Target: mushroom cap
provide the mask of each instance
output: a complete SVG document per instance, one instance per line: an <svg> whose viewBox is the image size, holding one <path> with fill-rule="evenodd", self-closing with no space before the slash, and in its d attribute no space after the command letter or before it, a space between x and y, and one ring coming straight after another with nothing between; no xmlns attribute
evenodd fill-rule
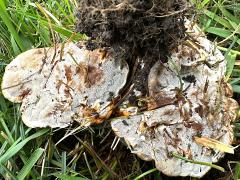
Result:
<svg viewBox="0 0 240 180"><path fill-rule="evenodd" d="M114 119L111 123L112 128L117 136L124 138L133 153L137 154L141 158L145 160L154 160L157 168L165 174L169 176L186 176L201 177L209 171L211 167L187 162L171 155L178 154L190 160L211 163L217 162L225 154L220 149L208 147L196 141L196 138L202 138L216 140L220 143L228 145L232 143L233 137L233 130L231 124L236 118L236 111L238 107L238 103L231 98L232 91L224 80L224 76L226 69L226 62L220 51L216 49L213 43L206 39L206 37L199 32L196 27L191 28L187 25L189 34L193 37L192 41L188 40L173 51L167 63L162 63L158 62L153 66L149 75L148 85L149 91L149 98L153 100L147 105L150 111L146 111L141 114L128 117L122 117Z"/></svg>
<svg viewBox="0 0 240 180"><path fill-rule="evenodd" d="M59 44L55 47L34 49L25 52L16 57L6 68L2 83L2 91L4 96L12 102L22 103L21 107L22 119L25 124L30 127L67 127L74 119L86 127L95 121L100 121L111 114L111 102L118 94L121 89L125 84L129 70L126 61L113 58L111 49L106 50L100 49L92 51L87 51L83 45L80 49L77 45L71 43Z"/></svg>

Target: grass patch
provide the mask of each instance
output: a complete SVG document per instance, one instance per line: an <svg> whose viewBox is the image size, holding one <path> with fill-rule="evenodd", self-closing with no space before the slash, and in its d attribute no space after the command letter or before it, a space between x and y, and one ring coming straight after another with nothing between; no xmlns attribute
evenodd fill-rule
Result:
<svg viewBox="0 0 240 180"><path fill-rule="evenodd" d="M115 151L110 148L114 138L108 123L103 123L102 125L85 129L80 128L74 131L74 127L70 127L66 130L34 129L27 128L21 121L18 104L13 104L4 99L0 93L0 174L6 179L10 177L14 179L47 179L55 177L62 179L72 179L76 180L89 179L117 179L121 177L128 179L154 178L159 180L165 178L155 168L153 162L145 162L140 160L134 155L130 154L126 147L120 143ZM28 0L2 0L0 4L0 81L4 71L4 67L18 54L34 47L41 47L50 46L58 42L63 42L69 39L76 41L80 40L86 36L74 32L75 24L75 11L77 7L77 0L71 0L53 1L49 0L39 3L33 3ZM209 38L215 42L217 46L225 55L228 65L226 77L233 87L235 94L235 98L239 100L240 88L240 63L239 59L240 55L240 3L236 0L220 0L216 1L210 0L190 0L197 9L197 12L188 16L197 21ZM233 170L233 176L236 180L240 178L240 165L237 161ZM56 143L69 133L75 131L74 133L56 145ZM239 124L237 124L236 141L240 133L238 132Z"/></svg>

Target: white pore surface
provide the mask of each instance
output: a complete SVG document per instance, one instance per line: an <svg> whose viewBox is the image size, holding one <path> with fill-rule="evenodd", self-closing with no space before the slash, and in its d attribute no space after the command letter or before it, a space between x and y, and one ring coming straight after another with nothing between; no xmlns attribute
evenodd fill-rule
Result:
<svg viewBox="0 0 240 180"><path fill-rule="evenodd" d="M188 27L188 33L194 40L185 42L173 51L167 63L163 64L159 62L154 65L149 75L149 95L162 100L168 99L170 103L150 111L146 111L142 114L128 117L121 117L113 120L111 124L114 131L119 137L123 137L131 149L132 153L136 154L141 158L145 160L154 160L157 168L165 174L169 176L186 176L201 177L209 171L211 167L187 162L173 156L174 153L189 159L190 160L213 163L218 161L225 154L215 149L208 148L196 143L194 137L204 137L214 139L226 144L231 144L233 137L231 123L236 117L236 109L238 105L230 96L228 86L224 81L224 76L226 69L226 62L220 51L195 28Z"/></svg>
<svg viewBox="0 0 240 180"><path fill-rule="evenodd" d="M90 114L89 112L102 114L102 111L107 114L106 110L112 99L118 95L119 91L125 84L128 72L128 66L125 61L121 61L112 57L110 51L103 54L100 50L89 51L84 48L80 48L71 42L66 44L60 44L55 47L48 48L34 49L25 52L16 57L6 68L2 83L2 92L6 98L13 102L22 102L21 109L22 115L22 119L27 126L32 127L66 127L73 121L77 121L83 125L86 126L92 123L89 119Z"/></svg>

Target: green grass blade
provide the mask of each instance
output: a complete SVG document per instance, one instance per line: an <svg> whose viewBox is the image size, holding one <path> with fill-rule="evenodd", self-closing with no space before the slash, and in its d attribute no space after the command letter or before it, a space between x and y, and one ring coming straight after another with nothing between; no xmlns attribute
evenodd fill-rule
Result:
<svg viewBox="0 0 240 180"><path fill-rule="evenodd" d="M0 163L2 164L8 160L21 150L25 144L26 144L33 139L34 139L45 134L50 130L48 129L43 129L39 131L23 140L23 141L17 144L15 142L0 158Z"/></svg>
<svg viewBox="0 0 240 180"><path fill-rule="evenodd" d="M0 107L2 112L7 112L8 108L6 102L6 101L2 95L0 95ZM1 62L0 65L1 67ZM0 57L1 59L1 55ZM3 65L4 67L4 64Z"/></svg>
<svg viewBox="0 0 240 180"><path fill-rule="evenodd" d="M240 164L238 163L237 163L235 168L234 179L235 180L239 180L240 178Z"/></svg>
<svg viewBox="0 0 240 180"><path fill-rule="evenodd" d="M147 175L159 170L156 169L158 168L154 168L152 169L151 169L138 176L139 177L134 178L134 180L138 180L143 178Z"/></svg>
<svg viewBox="0 0 240 180"><path fill-rule="evenodd" d="M95 162L99 169L102 167L100 166L102 166L104 170L108 172L111 176L115 178L119 178L119 176L113 171L111 171L113 170L106 165L106 164L97 154L91 147L87 142L83 142L80 138L76 137L82 144L86 149L88 152L93 158Z"/></svg>
<svg viewBox="0 0 240 180"><path fill-rule="evenodd" d="M209 5L210 0L203 0L201 3L202 8L203 7L207 5L208 3Z"/></svg>
<svg viewBox="0 0 240 180"><path fill-rule="evenodd" d="M77 175L81 176L81 178L87 179L87 177L86 177L82 174L79 172L74 171L71 167L67 167L67 171L75 175L76 177ZM52 158L50 162L50 163L58 167L59 167L60 170L62 167L62 163L54 160ZM53 173L54 176L57 176L61 174L62 176L62 172L56 172L58 173Z"/></svg>
<svg viewBox="0 0 240 180"><path fill-rule="evenodd" d="M20 51L19 47L16 42L13 36L11 35L10 39L12 48L14 53L14 56L16 56L21 53L21 49Z"/></svg>
<svg viewBox="0 0 240 180"><path fill-rule="evenodd" d="M66 166L67 162L66 164L67 159L66 156L66 151L65 151L63 152L62 153L62 173L65 174L66 174L67 168L67 164Z"/></svg>
<svg viewBox="0 0 240 180"><path fill-rule="evenodd" d="M240 3L235 3L234 5L230 5L226 7L227 9L232 10L236 12L240 12Z"/></svg>
<svg viewBox="0 0 240 180"><path fill-rule="evenodd" d="M229 20L230 20L236 23L236 24L240 24L240 19L236 17L227 10L221 6L219 6L219 8L224 16Z"/></svg>
<svg viewBox="0 0 240 180"><path fill-rule="evenodd" d="M55 176L61 179L62 180L89 180L86 178L78 177L70 176L62 174L56 174Z"/></svg>
<svg viewBox="0 0 240 180"><path fill-rule="evenodd" d="M89 172L91 175L92 179L96 179L95 176L92 171L91 167L87 158L86 153L83 153L86 164L88 168Z"/></svg>
<svg viewBox="0 0 240 180"><path fill-rule="evenodd" d="M217 165L207 162L203 162L191 160L184 157L176 153L172 153L173 157L183 160L187 162L189 162L195 164L203 165L211 167L220 171L225 172L225 169Z"/></svg>
<svg viewBox="0 0 240 180"><path fill-rule="evenodd" d="M8 174L8 176L9 176L14 180L18 180L16 176L15 176L11 170L10 170L5 166L1 164L0 163L0 167L3 169L0 169L5 171L0 171L2 174L4 178L5 176L5 179L7 179L6 175L7 176L6 174Z"/></svg>
<svg viewBox="0 0 240 180"><path fill-rule="evenodd" d="M240 94L240 85L232 85L233 92Z"/></svg>
<svg viewBox="0 0 240 180"><path fill-rule="evenodd" d="M10 18L11 20L11 18L8 13L6 9L6 7L4 3L4 1L0 1L0 16L5 24L8 28L9 32L13 35L14 39L22 51L26 50L25 49L22 43L21 39L18 34L14 27L14 26L11 21Z"/></svg>
<svg viewBox="0 0 240 180"><path fill-rule="evenodd" d="M42 8L46 14L50 17L59 25L61 25L61 22L59 21L58 20L54 15L43 7ZM36 8L37 8L37 5L33 3L28 4L32 6Z"/></svg>
<svg viewBox="0 0 240 180"><path fill-rule="evenodd" d="M27 161L27 162L20 171L17 176L18 179L20 180L24 180L24 178L28 175L35 164L39 159L42 155L44 151L44 149L40 148L39 148L35 150L31 156Z"/></svg>
<svg viewBox="0 0 240 180"><path fill-rule="evenodd" d="M72 40L82 40L86 39L86 36L79 33L76 33L70 30L60 26L53 24L52 25L53 30L59 33L68 38L72 37L73 36ZM49 25L47 21L41 21L42 24L46 27L50 26ZM74 37L73 35L74 33Z"/></svg>
<svg viewBox="0 0 240 180"><path fill-rule="evenodd" d="M10 144L13 144L14 143L14 139L8 127L7 126L7 125L3 117L4 117L2 113L0 113L0 122L2 126L5 131L6 135L7 134Z"/></svg>
<svg viewBox="0 0 240 180"><path fill-rule="evenodd" d="M208 16L214 20L215 21L222 25L226 28L228 29L232 29L233 28L230 23L226 20L217 15L215 14L217 13L214 13L206 9L204 10L204 14Z"/></svg>
<svg viewBox="0 0 240 180"><path fill-rule="evenodd" d="M206 32L213 34L214 34L223 38L229 38L232 34L233 33L229 30L228 30L221 28L214 27L210 27L206 29ZM236 36L234 35L229 39L234 40L236 39L236 41L240 46L240 39Z"/></svg>
<svg viewBox="0 0 240 180"><path fill-rule="evenodd" d="M229 82L231 85L237 84L240 80L240 78L235 78L233 79Z"/></svg>
<svg viewBox="0 0 240 180"><path fill-rule="evenodd" d="M71 11L69 15L68 12L65 11L59 2L56 1L56 4L61 13L62 14L63 14L66 19L67 20L69 24L74 24L74 19Z"/></svg>
<svg viewBox="0 0 240 180"><path fill-rule="evenodd" d="M69 2L69 0L65 0L65 4L67 4L68 10L69 11L71 16L72 16L72 19L74 19L73 15L74 17L73 13L73 10L72 9L77 7L77 5L74 5L74 2ZM70 3L71 3L71 4L70 5Z"/></svg>
<svg viewBox="0 0 240 180"><path fill-rule="evenodd" d="M231 48L229 51L229 48L225 48L220 46L217 46L218 49L225 52L229 52L237 55L240 55L240 51L232 50Z"/></svg>
<svg viewBox="0 0 240 180"><path fill-rule="evenodd" d="M236 62L236 56L237 58L236 54L228 53L226 56L227 63L226 76L227 81L230 77L234 68L235 60Z"/></svg>

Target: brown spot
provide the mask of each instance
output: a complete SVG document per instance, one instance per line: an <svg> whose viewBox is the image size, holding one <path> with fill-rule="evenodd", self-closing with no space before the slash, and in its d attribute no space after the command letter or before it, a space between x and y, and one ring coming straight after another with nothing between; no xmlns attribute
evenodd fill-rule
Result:
<svg viewBox="0 0 240 180"><path fill-rule="evenodd" d="M196 113L198 113L200 117L203 117L204 109L203 111L203 107L204 106L200 105L194 109Z"/></svg>
<svg viewBox="0 0 240 180"><path fill-rule="evenodd" d="M162 107L164 106L173 104L176 100L175 97L167 97L167 96L164 92L160 92L155 94L151 97L149 97L153 99L148 103L148 110L151 110Z"/></svg>
<svg viewBox="0 0 240 180"><path fill-rule="evenodd" d="M93 50L95 51L90 51L89 54L89 63L94 64L99 64L101 62L100 59L100 52L99 54L98 50Z"/></svg>
<svg viewBox="0 0 240 180"><path fill-rule="evenodd" d="M53 115L54 113L50 111L51 112L49 112L46 114L45 114L44 118L47 118Z"/></svg>
<svg viewBox="0 0 240 180"><path fill-rule="evenodd" d="M154 128L149 128L148 131L148 135L151 139L155 139L156 137Z"/></svg>
<svg viewBox="0 0 240 180"><path fill-rule="evenodd" d="M103 76L103 71L100 69L94 66L86 65L82 63L77 67L76 72L79 76L79 77L85 84L85 86L89 88L90 87L95 84L96 84L100 83Z"/></svg>
<svg viewBox="0 0 240 180"><path fill-rule="evenodd" d="M184 123L184 126L188 128L191 128L198 132L202 132L203 130L204 129L202 124L195 122L187 122L189 123Z"/></svg>
<svg viewBox="0 0 240 180"><path fill-rule="evenodd" d="M65 87L64 92L67 98L70 98L68 97L72 98L72 96L70 92L70 89L67 87Z"/></svg>
<svg viewBox="0 0 240 180"><path fill-rule="evenodd" d="M168 109L164 111L162 115L164 116L165 115L173 115L174 114L174 110L172 109L170 109L172 110Z"/></svg>
<svg viewBox="0 0 240 180"><path fill-rule="evenodd" d="M225 107L226 111L230 111L235 112L239 109L239 105L237 101L231 98L227 98L227 102Z"/></svg>
<svg viewBox="0 0 240 180"><path fill-rule="evenodd" d="M209 124L210 123L214 122L215 118L213 114L210 112L209 112L207 116L207 120Z"/></svg>
<svg viewBox="0 0 240 180"><path fill-rule="evenodd" d="M67 84L70 84L68 83L72 81L72 71L70 66L68 66L64 65L65 73L65 75L67 79Z"/></svg>
<svg viewBox="0 0 240 180"><path fill-rule="evenodd" d="M192 109L187 109L183 107L185 106L179 105L179 109L180 117L184 118L183 119L183 122L184 120L187 124L190 118L191 110Z"/></svg>
<svg viewBox="0 0 240 180"><path fill-rule="evenodd" d="M100 56L101 61L102 60L108 57L108 51L107 53L106 49L101 49L99 50Z"/></svg>
<svg viewBox="0 0 240 180"><path fill-rule="evenodd" d="M49 109L49 112L44 115L44 118L47 118L53 116L51 115L56 115L57 114L57 110L58 111L64 112L65 108L63 104L59 103L58 103L51 109Z"/></svg>
<svg viewBox="0 0 240 180"><path fill-rule="evenodd" d="M92 115L94 115L98 112L93 108L86 106L85 108L84 106L83 113L83 117L96 117Z"/></svg>
<svg viewBox="0 0 240 180"><path fill-rule="evenodd" d="M26 96L30 94L31 90L32 89L27 89L23 90L19 96L19 97L21 100L25 98Z"/></svg>
<svg viewBox="0 0 240 180"><path fill-rule="evenodd" d="M225 90L225 95L228 97L232 97L233 95L233 91L231 85L227 83L223 82L222 84L223 86L224 92Z"/></svg>
<svg viewBox="0 0 240 180"><path fill-rule="evenodd" d="M77 66L76 70L76 74L78 74L80 80L83 80L84 84L85 82L86 84L87 80L88 67L85 63L81 63Z"/></svg>
<svg viewBox="0 0 240 180"><path fill-rule="evenodd" d="M98 68L94 66L89 66L88 68L88 72L87 76L90 83L92 85L99 83L100 83L103 76L103 74L102 70L101 70Z"/></svg>
<svg viewBox="0 0 240 180"><path fill-rule="evenodd" d="M181 57L187 57L191 56L191 52L193 52L186 49L189 47L184 47L186 48L182 48L181 55Z"/></svg>
<svg viewBox="0 0 240 180"><path fill-rule="evenodd" d="M181 143L181 139L179 138L174 138L172 139L174 143L173 146L173 147L177 148L179 144L180 141Z"/></svg>
<svg viewBox="0 0 240 180"><path fill-rule="evenodd" d="M239 109L239 105L238 105L237 101L231 98L227 98L224 102L225 103L224 110L224 118L228 121L232 121L236 120L237 116L237 110Z"/></svg>
<svg viewBox="0 0 240 180"><path fill-rule="evenodd" d="M146 123L147 122L141 121L140 126L139 124L138 131L141 133L145 133L147 131L148 127Z"/></svg>
<svg viewBox="0 0 240 180"><path fill-rule="evenodd" d="M84 106L83 113L83 117L89 121L94 124L99 124L103 122L105 120L109 118L110 117L104 117L100 116L100 115L97 111L96 109L86 106L85 108Z"/></svg>
<svg viewBox="0 0 240 180"><path fill-rule="evenodd" d="M203 89L204 95L206 93L209 85L209 81L207 79L204 86L204 91Z"/></svg>
<svg viewBox="0 0 240 180"><path fill-rule="evenodd" d="M63 81L59 80L56 82L56 88L58 91L59 93L59 90L62 84L62 82Z"/></svg>
<svg viewBox="0 0 240 180"><path fill-rule="evenodd" d="M193 91L191 94L191 96L195 97L197 100L198 92L199 91Z"/></svg>
<svg viewBox="0 0 240 180"><path fill-rule="evenodd" d="M204 129L202 124L194 122L190 124L191 128L199 132L199 131L203 131L203 129Z"/></svg>

